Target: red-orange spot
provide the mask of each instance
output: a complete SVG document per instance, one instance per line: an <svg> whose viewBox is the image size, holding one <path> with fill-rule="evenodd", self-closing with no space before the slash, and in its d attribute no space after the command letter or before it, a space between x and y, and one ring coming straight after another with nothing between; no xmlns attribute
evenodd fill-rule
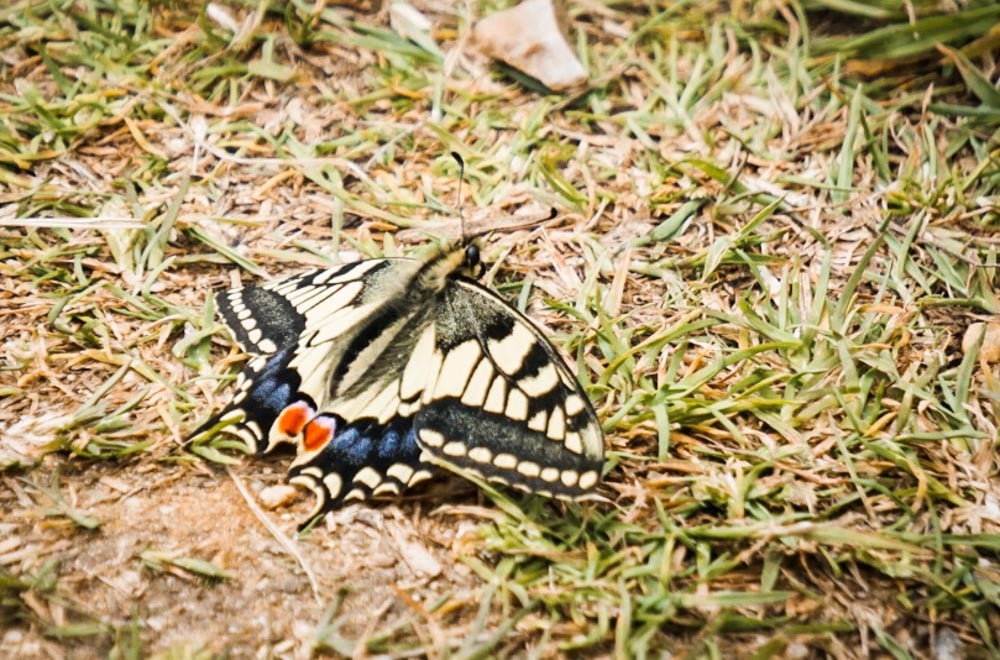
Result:
<svg viewBox="0 0 1000 660"><path fill-rule="evenodd" d="M336 425L335 420L329 417L325 417L321 416L314 419L305 426L303 433L303 442L304 448L308 451L315 451L321 448L332 439Z"/></svg>
<svg viewBox="0 0 1000 660"><path fill-rule="evenodd" d="M297 436L303 429L313 416L315 412L309 404L304 401L298 401L283 409L277 420L277 426L279 431L285 435L291 437Z"/></svg>

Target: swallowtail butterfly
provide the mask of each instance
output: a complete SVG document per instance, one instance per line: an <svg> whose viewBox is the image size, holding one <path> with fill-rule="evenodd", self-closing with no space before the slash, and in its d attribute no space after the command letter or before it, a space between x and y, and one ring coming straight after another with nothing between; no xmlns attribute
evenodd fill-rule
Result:
<svg viewBox="0 0 1000 660"><path fill-rule="evenodd" d="M289 472L291 482L313 489L318 500L309 522L346 501L399 493L444 467L526 491L564 499L580 499L591 493L600 478L604 452L603 433L591 404L569 368L538 327L493 292L471 279L480 268L478 247L472 244L444 246L427 259L390 258L364 260L335 268L309 271L277 281L220 292L217 297L220 316L242 349L253 356L239 377L233 401L194 432L192 441L208 436L221 426L242 438L255 453L266 452L281 443L292 443L298 451Z"/></svg>

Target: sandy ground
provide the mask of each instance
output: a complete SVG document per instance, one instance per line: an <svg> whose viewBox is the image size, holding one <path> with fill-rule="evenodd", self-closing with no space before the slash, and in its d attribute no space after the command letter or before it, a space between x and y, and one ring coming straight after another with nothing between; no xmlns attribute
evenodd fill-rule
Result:
<svg viewBox="0 0 1000 660"><path fill-rule="evenodd" d="M445 597L448 610L462 610L473 602L471 571L460 561L464 544L475 541L475 519L446 506L430 512L424 502L349 507L330 516L312 532L296 540L296 526L311 506L304 492L278 511L255 511L236 484L241 481L255 502L260 489L282 482L281 465L289 456L246 460L228 473L224 468L137 460L114 465L99 462L79 469L54 458L29 474L0 477L3 540L0 544L3 563L19 562L19 573L38 574L46 564L55 561L60 605L37 597L28 601L40 619L57 625L90 620L89 614L127 630L130 620L142 620L144 654L182 649L241 657L272 654L302 656L323 636L323 624L335 621L336 636L345 640L364 638L396 624L426 629L432 643L435 637L427 622L426 606ZM82 656L109 651L110 635L85 635L69 646L38 634L43 628L9 623L0 640L0 657L58 657L74 646ZM51 517L53 493L62 479L64 506L99 523L92 531L63 516ZM179 567L186 558L210 562L228 575L216 580ZM462 484L451 494L468 499L477 495Z"/></svg>

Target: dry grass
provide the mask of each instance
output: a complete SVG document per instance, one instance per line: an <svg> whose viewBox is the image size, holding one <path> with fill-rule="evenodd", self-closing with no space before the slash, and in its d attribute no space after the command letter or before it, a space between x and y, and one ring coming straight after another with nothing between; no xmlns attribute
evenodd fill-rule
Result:
<svg viewBox="0 0 1000 660"><path fill-rule="evenodd" d="M470 6L423 2L438 50L396 36L384 10L368 13L298 1L225 5L237 24L232 31L194 2L127 3L98 0L19 1L0 11L0 310L0 650L4 655L215 656L338 654L447 657L592 655L801 656L983 657L1000 654L1000 481L996 451L1000 390L993 338L966 334L972 322L997 319L999 170L996 5L972 1L941 15L935 3L825 1L575 5L573 38L593 77L588 91L551 96L480 59L469 46ZM449 483L396 503L345 509L303 538L289 538L309 501L257 514L254 494L281 481L288 456L248 459L221 441L194 456L180 449L186 433L223 403L238 357L212 318L211 289L310 266L418 248L430 236L453 232L458 183L451 150L464 156L471 222L504 226L513 213L557 208L557 217L532 229L498 230L486 248L490 282L547 325L578 365L609 435L606 505L571 506Z"/></svg>

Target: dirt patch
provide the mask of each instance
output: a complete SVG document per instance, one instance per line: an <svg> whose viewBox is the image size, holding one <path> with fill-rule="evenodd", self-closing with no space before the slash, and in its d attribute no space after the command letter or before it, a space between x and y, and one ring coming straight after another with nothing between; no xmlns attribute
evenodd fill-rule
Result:
<svg viewBox="0 0 1000 660"><path fill-rule="evenodd" d="M280 513L264 513L285 538L276 538L248 504L232 479L243 479L251 493L280 479L280 465L248 461L232 470L233 478L221 469L143 462L119 466L100 464L56 473L57 461L47 461L46 469L34 469L30 474L5 476L0 494L4 528L3 563L22 575L38 575L48 563L59 584L57 601L34 600L39 619L57 625L101 622L126 631L133 620L141 620L148 653L183 648L216 654L307 653L322 637L321 621L336 622L336 635L348 641L362 638L390 624L423 619L422 608L451 593L454 607L464 608L474 581L459 557L465 534L474 534L475 520L467 515L423 515L420 504L350 507L330 517L314 531L296 539L296 527L311 505L304 497ZM3 635L0 650L5 656L30 657L61 647L39 636L37 626L13 624ZM65 501L62 507L100 523L90 531L56 512L51 495L57 488ZM218 580L178 566L191 559L208 562L228 576ZM108 650L109 637L97 634L91 648L85 635L76 647Z"/></svg>

